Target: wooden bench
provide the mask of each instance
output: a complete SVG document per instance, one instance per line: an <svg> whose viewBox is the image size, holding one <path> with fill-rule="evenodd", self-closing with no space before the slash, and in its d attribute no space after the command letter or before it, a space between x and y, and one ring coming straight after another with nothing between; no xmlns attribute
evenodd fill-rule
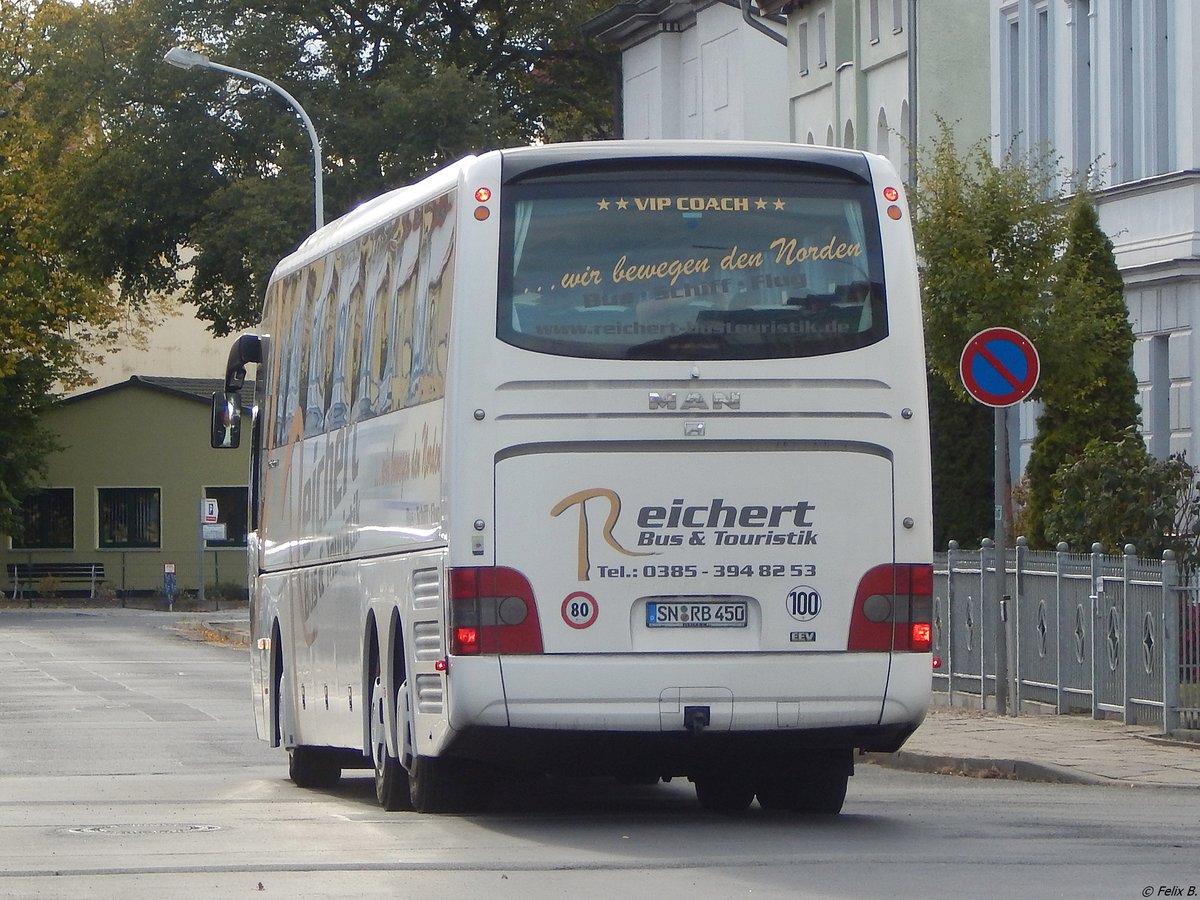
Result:
<svg viewBox="0 0 1200 900"><path fill-rule="evenodd" d="M56 562L43 562L39 563L8 563L7 568L8 576L12 584L12 599L21 599L27 590L31 596L36 592L38 583L44 579L53 579L65 585L88 585L89 597L95 598L97 586L104 580L104 565L99 563Z"/></svg>

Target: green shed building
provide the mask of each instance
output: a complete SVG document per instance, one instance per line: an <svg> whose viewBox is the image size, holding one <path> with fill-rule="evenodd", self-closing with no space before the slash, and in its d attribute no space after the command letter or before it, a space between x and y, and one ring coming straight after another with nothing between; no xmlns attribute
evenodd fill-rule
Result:
<svg viewBox="0 0 1200 900"><path fill-rule="evenodd" d="M45 415L44 423L56 434L61 449L49 458L45 488L24 504L25 533L0 539L9 595L22 598L52 593L130 598L164 595L169 582L177 595L197 593L203 583L212 597L245 587L248 514L249 441L236 453L209 449L209 406L213 392L223 389L220 380L133 375L129 380L66 397Z"/></svg>

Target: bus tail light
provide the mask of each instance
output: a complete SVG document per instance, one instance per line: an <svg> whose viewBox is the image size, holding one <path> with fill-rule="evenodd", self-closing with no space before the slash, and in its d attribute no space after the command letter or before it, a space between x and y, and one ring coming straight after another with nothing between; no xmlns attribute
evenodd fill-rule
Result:
<svg viewBox="0 0 1200 900"><path fill-rule="evenodd" d="M527 579L518 571L504 567L449 568L448 575L450 598L450 653L454 655L525 654L539 654L543 652L542 636L533 591Z"/></svg>
<svg viewBox="0 0 1200 900"><path fill-rule="evenodd" d="M870 569L860 581L856 592L847 650L883 652L891 651L912 652L930 652L932 645L932 566L928 564L886 564Z"/></svg>

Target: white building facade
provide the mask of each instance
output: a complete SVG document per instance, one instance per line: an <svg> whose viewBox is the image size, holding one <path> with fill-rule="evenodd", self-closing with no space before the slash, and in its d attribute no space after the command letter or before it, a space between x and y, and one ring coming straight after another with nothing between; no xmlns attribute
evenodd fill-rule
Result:
<svg viewBox="0 0 1200 900"><path fill-rule="evenodd" d="M1150 451L1160 458L1183 451L1193 463L1200 460L1200 443L1194 427L1197 398L1193 387L1200 367L1200 347L1194 338L1200 307L1200 92L1193 74L1194 51L1200 38L1200 5L1192 0L992 0L992 105L996 152L1049 148L1079 182L1086 173L1096 191L1101 225L1112 241L1126 287L1126 299L1137 340L1133 364L1139 381L1143 431ZM1021 432L1026 443L1034 432L1037 407L1022 410Z"/></svg>
<svg viewBox="0 0 1200 900"><path fill-rule="evenodd" d="M739 4L733 0L638 0L617 5L588 23L586 31L622 48L622 110L623 136L627 139L727 139L789 141L786 88L781 76L787 65L787 50L782 41L782 25L763 20L760 24L778 35L775 39L745 23Z"/></svg>
<svg viewBox="0 0 1200 900"><path fill-rule="evenodd" d="M1200 38L1200 0L756 0L753 9L787 38L785 47L749 27L736 1L637 0L620 4L592 22L592 32L623 48L625 137L746 138L847 146L883 153L908 175L911 149L936 134L938 117L952 124L962 145L990 136L997 159L1008 151L1046 150L1060 159L1072 187L1086 175L1095 191L1102 226L1113 241L1137 341L1133 364L1139 383L1143 433L1154 456L1184 452L1193 463L1200 461L1195 384L1200 368L1200 342L1193 337L1200 317L1200 86L1193 76L1193 57ZM1012 413L1019 421L1015 470L1023 469L1036 428L1037 404L1023 404Z"/></svg>

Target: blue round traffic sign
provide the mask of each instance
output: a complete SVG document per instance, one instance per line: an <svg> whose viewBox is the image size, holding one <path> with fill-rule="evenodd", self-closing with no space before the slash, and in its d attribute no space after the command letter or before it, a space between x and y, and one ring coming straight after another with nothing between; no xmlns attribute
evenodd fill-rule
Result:
<svg viewBox="0 0 1200 900"><path fill-rule="evenodd" d="M981 331L968 341L960 357L959 372L966 390L977 401L991 407L1007 407L1020 402L1028 397L1036 385L1040 372L1040 362L1036 349L1029 339L1014 329L1003 327L993 327Z"/></svg>

